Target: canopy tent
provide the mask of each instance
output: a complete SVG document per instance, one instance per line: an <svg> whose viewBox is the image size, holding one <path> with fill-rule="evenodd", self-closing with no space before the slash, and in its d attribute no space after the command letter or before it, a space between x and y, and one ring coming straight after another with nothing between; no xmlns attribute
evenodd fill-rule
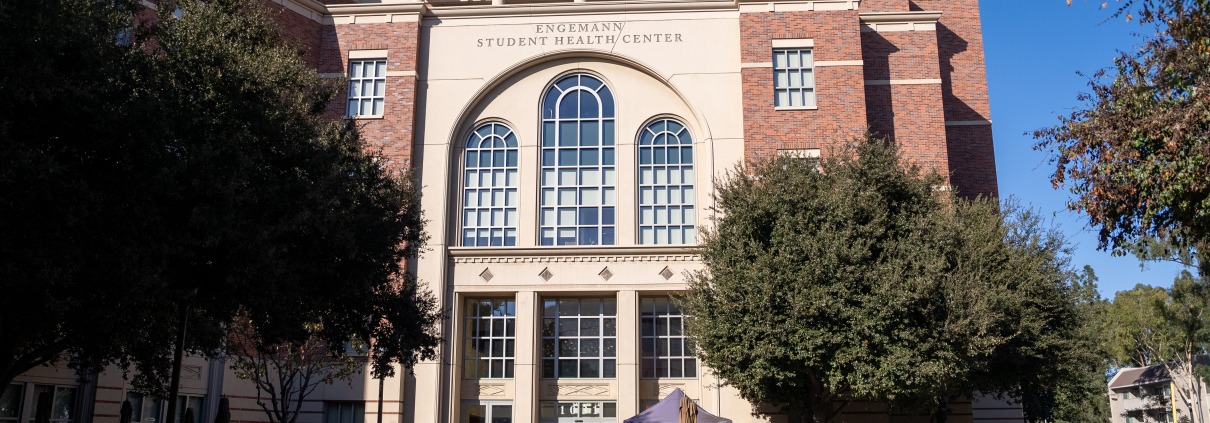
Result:
<svg viewBox="0 0 1210 423"><path fill-rule="evenodd" d="M652 407L630 418L624 420L624 423L681 423L681 405L683 400L692 405L695 409L687 410L689 415L696 414L695 423L732 423L731 420L716 416L708 412L690 399L678 388Z"/></svg>

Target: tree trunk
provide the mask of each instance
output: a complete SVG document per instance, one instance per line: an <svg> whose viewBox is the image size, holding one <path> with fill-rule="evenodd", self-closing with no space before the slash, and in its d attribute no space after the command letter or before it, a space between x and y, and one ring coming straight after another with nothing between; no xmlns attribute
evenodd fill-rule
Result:
<svg viewBox="0 0 1210 423"><path fill-rule="evenodd" d="M947 421L949 409L948 407L949 403L947 400L941 399L937 399L937 403L936 408L931 418L931 423L944 423Z"/></svg>
<svg viewBox="0 0 1210 423"><path fill-rule="evenodd" d="M172 371L168 396L167 415L165 419L165 423L174 423L176 418L177 402L177 397L179 394L181 371L184 345L187 327L187 320L191 300L186 300L180 307L180 317L173 357Z"/></svg>
<svg viewBox="0 0 1210 423"><path fill-rule="evenodd" d="M384 392L383 394L385 375L379 377L377 415L377 423L383 423L383 410Z"/></svg>
<svg viewBox="0 0 1210 423"><path fill-rule="evenodd" d="M1194 389L1195 402L1197 410L1197 420L1200 422L1205 422L1206 418L1205 414L1205 408L1202 402L1203 392L1203 386L1197 375L1192 373L1195 369L1195 365L1190 365L1190 376Z"/></svg>

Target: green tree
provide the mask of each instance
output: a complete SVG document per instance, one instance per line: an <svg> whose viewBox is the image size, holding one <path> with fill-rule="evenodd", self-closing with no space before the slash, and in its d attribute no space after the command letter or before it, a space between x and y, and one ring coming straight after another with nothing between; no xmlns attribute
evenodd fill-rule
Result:
<svg viewBox="0 0 1210 423"><path fill-rule="evenodd" d="M363 369L365 364L348 355L333 355L325 342L314 336L300 343L287 341L271 345L264 344L252 329L248 320L237 318L231 328L225 355L236 377L251 382L256 389L256 401L271 423L294 423L300 414L302 406L313 391L321 384L332 384L338 381L348 381ZM364 345L359 345L360 349L365 350Z"/></svg>
<svg viewBox="0 0 1210 423"><path fill-rule="evenodd" d="M51 0L44 2L5 2L0 8L8 33L1 34L0 111L0 229L0 389L30 367L66 359L73 367L93 370L110 363L135 365L139 381L152 388L168 378L173 334L186 332L185 351L205 355L217 354L235 315L248 317L263 344L302 343L313 335L336 351L348 340L375 341L375 376L390 375L393 362L408 365L434 354L439 338L431 328L442 316L433 297L408 275L403 264L425 246L418 192L409 174L382 168L380 158L366 148L352 122L325 120L322 110L337 90L285 45L272 20L251 0L181 0L179 17L163 7L155 19L135 19L145 9L134 1Z"/></svg>
<svg viewBox="0 0 1210 423"><path fill-rule="evenodd" d="M1055 410L1055 388L1079 372L1087 359L1080 351L1081 316L1077 313L1075 274L1066 267L1061 238L1042 226L1037 215L1010 206L1003 216L995 202L986 199L964 200L935 189L941 178L902 164L896 146L868 138L824 158L818 171L812 162L787 157L731 172L718 186L716 227L705 233L702 254L706 269L695 274L684 302L690 318L688 326L704 362L749 401L782 404L790 411L821 423L842 414L849 401L873 401L943 416L949 400L977 391L1002 393L1024 401L1029 416L1046 417Z"/></svg>
<svg viewBox="0 0 1210 423"><path fill-rule="evenodd" d="M1161 337L1165 335L1165 322L1159 307L1169 301L1168 290L1139 283L1133 289L1116 293L1114 300L1108 304L1102 325L1101 346L1113 368L1130 367L1145 367L1163 362L1163 357L1157 357L1155 349L1161 342Z"/></svg>
<svg viewBox="0 0 1210 423"><path fill-rule="evenodd" d="M1173 283L1168 300L1159 304L1158 311L1165 324L1161 330L1154 348L1155 354L1171 375L1175 375L1174 382L1177 386L1173 396L1179 406L1183 406L1193 419L1193 423L1202 423L1206 421L1205 405L1202 401L1206 389L1201 375L1205 374L1204 366L1199 364L1199 359L1204 357L1210 350L1210 304L1210 283L1204 278L1195 277L1188 272L1183 272Z"/></svg>
<svg viewBox="0 0 1210 423"><path fill-rule="evenodd" d="M1075 374L1075 379L1058 386L1053 417L1051 421L1063 423L1108 423L1112 414L1109 406L1106 373L1112 367L1105 351L1104 332L1107 326L1105 322L1109 302L1101 298L1096 283L1098 279L1092 268L1086 265L1078 277L1076 284L1077 309L1084 324L1081 329L1080 340L1085 343L1079 348L1089 359L1084 365L1082 370Z"/></svg>
<svg viewBox="0 0 1210 423"><path fill-rule="evenodd" d="M1060 116L1058 125L1034 132L1038 149L1050 152L1057 167L1051 181L1056 187L1065 186L1077 197L1069 206L1088 215L1091 226L1099 228L1100 246L1122 254L1151 239L1161 239L1177 248L1159 250L1165 257L1196 256L1203 274L1210 274L1207 245L1210 240L1210 143L1205 135L1210 129L1210 94L1202 88L1210 84L1210 17L1207 0L1134 0L1122 2L1117 13L1154 27L1157 36L1147 40L1137 52L1123 52L1114 62L1112 73L1098 71L1088 84L1092 91L1077 97L1087 104L1066 116Z"/></svg>
<svg viewBox="0 0 1210 423"><path fill-rule="evenodd" d="M1205 366L1199 365L1199 357L1205 355L1210 348L1210 327L1205 310L1210 306L1210 284L1188 272L1184 272L1174 280L1171 290L1140 284L1130 290L1118 292L1112 303L1107 305L1102 325L1101 345L1112 368L1131 367L1163 366L1168 374L1174 375L1173 382L1179 387L1172 393L1177 406L1190 415L1194 423L1205 422L1205 417L1201 412L1200 395L1205 389L1204 380Z"/></svg>

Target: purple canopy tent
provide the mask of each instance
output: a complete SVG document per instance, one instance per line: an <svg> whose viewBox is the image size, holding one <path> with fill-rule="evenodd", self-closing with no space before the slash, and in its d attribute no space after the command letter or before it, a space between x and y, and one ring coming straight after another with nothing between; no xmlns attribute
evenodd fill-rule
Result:
<svg viewBox="0 0 1210 423"><path fill-rule="evenodd" d="M678 423L680 416L680 403L685 394L678 388L652 407L645 411L623 421L623 423ZM697 423L732 423L731 420L716 416L708 412L699 405L694 402L697 410Z"/></svg>

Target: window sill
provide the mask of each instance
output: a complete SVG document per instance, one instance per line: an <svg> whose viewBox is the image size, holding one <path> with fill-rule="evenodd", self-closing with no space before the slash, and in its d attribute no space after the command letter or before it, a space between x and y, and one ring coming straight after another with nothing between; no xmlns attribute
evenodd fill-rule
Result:
<svg viewBox="0 0 1210 423"><path fill-rule="evenodd" d="M790 111L811 110L817 110L819 106L775 106L774 111Z"/></svg>
<svg viewBox="0 0 1210 423"><path fill-rule="evenodd" d="M385 115L379 115L375 116L371 115L367 115L363 116L348 116L349 119L358 120L381 120L385 119Z"/></svg>

